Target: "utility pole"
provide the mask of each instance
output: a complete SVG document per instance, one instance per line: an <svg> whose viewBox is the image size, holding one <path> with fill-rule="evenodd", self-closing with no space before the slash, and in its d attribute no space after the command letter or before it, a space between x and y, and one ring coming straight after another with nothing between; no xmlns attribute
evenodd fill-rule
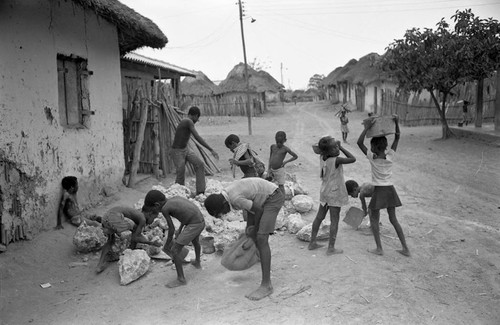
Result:
<svg viewBox="0 0 500 325"><path fill-rule="evenodd" d="M243 12L241 0L238 0L240 21L242 41L243 48L244 62L244 75L246 84L247 102L246 104L248 120L248 125L249 135L252 135L252 121L251 123L252 115L252 106L250 103L249 84L249 80L247 62L245 42L244 38L243 19Z"/></svg>

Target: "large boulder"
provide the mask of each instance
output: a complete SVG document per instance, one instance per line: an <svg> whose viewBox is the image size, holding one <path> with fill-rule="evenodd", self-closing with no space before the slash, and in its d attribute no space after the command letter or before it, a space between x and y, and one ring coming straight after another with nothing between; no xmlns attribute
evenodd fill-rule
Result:
<svg viewBox="0 0 500 325"><path fill-rule="evenodd" d="M145 274L149 270L150 262L150 258L147 253L143 250L139 249L135 250L126 249L120 257L118 264L119 268L120 280L120 285L126 285L136 280Z"/></svg>
<svg viewBox="0 0 500 325"><path fill-rule="evenodd" d="M300 213L304 213L308 212L312 209L314 205L314 201L311 197L306 195L301 194L293 197L291 201L295 210Z"/></svg>
<svg viewBox="0 0 500 325"><path fill-rule="evenodd" d="M282 228L286 228L286 225L288 221L287 212L285 208L283 207L282 207L279 212L276 221L275 226L275 230L281 230Z"/></svg>
<svg viewBox="0 0 500 325"><path fill-rule="evenodd" d="M312 227L312 223L310 223L305 226L296 233L296 235L298 239L303 241L310 242L311 238ZM325 240L329 239L330 225L330 223L327 223L323 222L320 226L317 236L317 240Z"/></svg>
<svg viewBox="0 0 500 325"><path fill-rule="evenodd" d="M296 233L303 228L306 224L306 223L302 218L301 214L297 213L288 216L288 221L286 225L287 228L289 233L294 234Z"/></svg>
<svg viewBox="0 0 500 325"><path fill-rule="evenodd" d="M102 227L88 226L84 221L77 229L73 237L73 243L75 246L77 251L83 253L87 253L101 249L106 242L108 237L104 233Z"/></svg>

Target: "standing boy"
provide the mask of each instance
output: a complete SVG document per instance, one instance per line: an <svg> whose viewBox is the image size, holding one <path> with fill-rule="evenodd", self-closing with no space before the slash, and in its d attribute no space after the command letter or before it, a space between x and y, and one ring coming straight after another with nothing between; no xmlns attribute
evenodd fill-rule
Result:
<svg viewBox="0 0 500 325"><path fill-rule="evenodd" d="M261 284L259 288L246 296L249 300L259 300L271 294L273 291L270 275L271 267L271 252L269 244L269 235L274 233L277 216L285 200L284 194L279 189L277 185L260 178L246 178L234 181L229 185L219 194L212 194L207 197L204 204L209 214L215 217L219 217L223 214L227 213L232 209L248 211L247 228L247 233L255 242L260 255L262 276Z"/></svg>
<svg viewBox="0 0 500 325"><path fill-rule="evenodd" d="M182 263L183 262L182 251L185 245L192 243L195 251L196 259L190 263L198 269L201 269L200 255L201 249L199 241L199 237L201 233L205 228L205 221L203 215L196 205L187 199L177 196L167 200L163 193L157 190L152 190L147 193L142 210L147 217L154 219L160 211L167 221L168 227L168 237L163 249L167 254L171 255L176 268L177 275L177 279L166 284L167 288L173 288L186 284ZM175 231L175 227L172 221L171 217L176 218L181 223L179 229ZM175 241L171 243L175 233Z"/></svg>
<svg viewBox="0 0 500 325"><path fill-rule="evenodd" d="M293 152L290 148L284 145L286 141L286 133L283 131L278 131L275 136L275 144L270 145L270 153L269 164L268 177L272 177L273 181L277 183L281 191L285 193L284 185L286 173L284 168L286 164L297 159L298 158L297 154ZM285 160L287 154L291 155L291 159Z"/></svg>
<svg viewBox="0 0 500 325"><path fill-rule="evenodd" d="M131 249L135 248L137 243L142 243L155 246L160 247L162 243L149 241L142 233L144 226L151 223L154 219L152 218L147 218L139 211L131 207L117 206L108 210L102 218L102 225L104 229L104 233L109 237L102 249L101 256L95 272L100 273L107 267L107 255L114 243L115 234L119 235L123 232L128 231L132 231L132 235L130 247Z"/></svg>
<svg viewBox="0 0 500 325"><path fill-rule="evenodd" d="M172 158L175 166L176 166L176 184L185 185L185 169L186 161L191 163L194 167L196 176L196 195L204 193L206 185L205 180L205 170L204 163L194 152L189 149L188 144L191 134L202 145L209 150L216 159L220 159L218 155L204 140L198 133L194 125L198 121L201 114L200 109L194 105L188 112L188 117L180 121L176 129L171 151Z"/></svg>

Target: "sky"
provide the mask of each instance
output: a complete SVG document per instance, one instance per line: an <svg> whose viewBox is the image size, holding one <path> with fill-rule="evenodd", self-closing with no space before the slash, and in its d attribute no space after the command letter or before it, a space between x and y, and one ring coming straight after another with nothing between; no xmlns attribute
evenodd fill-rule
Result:
<svg viewBox="0 0 500 325"><path fill-rule="evenodd" d="M353 58L357 60L370 53L383 54L388 45L396 39L402 39L406 30L413 28L433 28L443 18L453 26L452 15L458 10L471 9L476 16L500 20L500 0L286 0L246 0L242 2L243 12L243 31L248 65L255 63L270 74L288 89L306 89L310 78L316 74L327 76L334 69L345 64ZM231 70L244 59L238 0L119 0L123 3L154 22L168 38L168 44L162 49L140 48L137 53L188 69L202 72L215 83L225 79Z"/></svg>

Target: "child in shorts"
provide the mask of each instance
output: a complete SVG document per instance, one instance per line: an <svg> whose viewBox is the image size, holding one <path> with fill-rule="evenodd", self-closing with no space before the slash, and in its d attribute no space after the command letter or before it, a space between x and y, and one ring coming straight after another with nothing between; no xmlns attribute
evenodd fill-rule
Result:
<svg viewBox="0 0 500 325"><path fill-rule="evenodd" d="M357 182L353 180L348 180L345 184L349 196L356 198L359 196L365 217L371 214L371 210L368 210L367 207L365 198L369 197L371 198L374 190L374 186L370 183L363 183L360 187ZM370 228L370 217L369 217L366 224L366 227Z"/></svg>
<svg viewBox="0 0 500 325"><path fill-rule="evenodd" d="M172 288L187 284L182 264L184 258L181 255L183 247L192 243L195 251L195 260L190 263L198 269L201 269L201 262L200 258L201 248L199 240L200 234L205 228L205 221L201 212L197 206L189 200L179 196L173 197L167 200L164 194L157 190L151 190L146 195L142 212L150 219L154 219L161 212L168 224L168 235L163 249L166 254L171 255L176 268L177 275L177 279L167 283L165 287ZM181 224L176 232L175 227L172 221L172 217L176 218ZM175 241L173 239L175 231Z"/></svg>
<svg viewBox="0 0 500 325"><path fill-rule="evenodd" d="M296 153L292 151L289 147L284 145L287 140L285 131L278 131L275 135L275 139L276 143L270 146L270 153L268 174L268 178L278 184L279 187L282 192L285 193L285 188L284 188L286 172L285 174L285 165L290 162L296 160L298 157ZM291 156L289 159L285 160L287 153Z"/></svg>

